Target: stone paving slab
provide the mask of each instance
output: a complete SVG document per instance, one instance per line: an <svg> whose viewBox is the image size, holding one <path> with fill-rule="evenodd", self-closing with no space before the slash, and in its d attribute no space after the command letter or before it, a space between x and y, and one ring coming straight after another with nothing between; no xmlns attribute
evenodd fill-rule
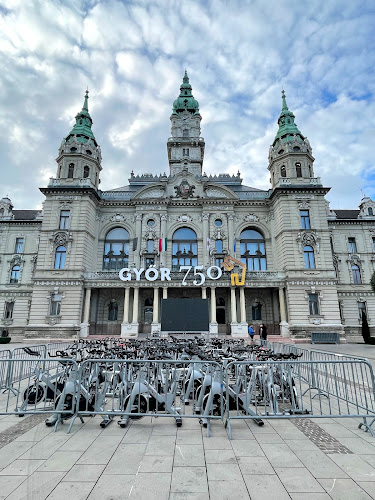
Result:
<svg viewBox="0 0 375 500"><path fill-rule="evenodd" d="M375 438L368 439L369 433L354 433L359 421L337 421L330 419L320 427L321 420L312 420L314 431L310 437L295 425L295 419L266 421L262 428L252 422L236 421L233 427L233 439L229 440L224 426L217 422L212 425L210 439L197 420L189 420L186 427L177 428L172 418L132 420L124 430L114 422L104 430L99 427L100 418L85 419L85 423L75 422L70 435L66 433L68 425L64 424L55 432L33 417L26 417L21 423L12 417L5 417L12 441L4 445L0 453L0 499L21 500L68 499L113 500L127 498L131 499L184 500L258 500L291 499L295 500L360 499L375 498ZM328 434L329 443L336 443L329 452L322 450L315 437ZM347 448L349 452L340 454L341 447Z"/></svg>

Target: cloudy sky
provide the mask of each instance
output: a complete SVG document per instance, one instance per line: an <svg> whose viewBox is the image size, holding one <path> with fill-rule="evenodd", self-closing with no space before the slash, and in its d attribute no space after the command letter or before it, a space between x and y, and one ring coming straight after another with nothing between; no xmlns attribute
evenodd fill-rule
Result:
<svg viewBox="0 0 375 500"><path fill-rule="evenodd" d="M186 68L202 115L202 134L206 142L204 170L209 174L241 172L245 184L264 189L270 188L267 166L268 149L277 131L277 120L281 107L281 87L285 89L289 108L293 110L299 130L309 138L315 158L315 173L331 191L328 197L332 208L357 208L363 193L375 199L375 98L375 35L375 5L374 1L326 0L102 0L0 0L0 139L1 197L8 194L16 208L40 208L43 198L38 189L57 173L55 160L60 142L73 126L75 114L81 109L86 86L90 89L89 109L94 122L93 129L103 153L102 190L125 186L130 173L168 173L166 141L170 134L169 116Z"/></svg>

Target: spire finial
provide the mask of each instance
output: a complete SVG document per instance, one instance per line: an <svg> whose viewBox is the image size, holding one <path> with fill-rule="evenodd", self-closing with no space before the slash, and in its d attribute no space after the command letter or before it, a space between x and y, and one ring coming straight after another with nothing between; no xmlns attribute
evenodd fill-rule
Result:
<svg viewBox="0 0 375 500"><path fill-rule="evenodd" d="M282 89L282 93L281 91L282 97L282 111L284 111L288 110L288 105L287 107L285 92L283 88Z"/></svg>
<svg viewBox="0 0 375 500"><path fill-rule="evenodd" d="M82 110L88 112L88 100L89 96L88 95L89 93L88 86L85 92L84 102Z"/></svg>

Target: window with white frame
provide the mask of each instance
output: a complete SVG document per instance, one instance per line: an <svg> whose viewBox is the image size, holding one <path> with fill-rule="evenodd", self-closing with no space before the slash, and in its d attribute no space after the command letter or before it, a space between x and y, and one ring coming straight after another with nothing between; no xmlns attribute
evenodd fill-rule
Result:
<svg viewBox="0 0 375 500"><path fill-rule="evenodd" d="M64 230L69 229L70 215L70 210L61 210L60 212L60 216L59 229L60 229Z"/></svg>
<svg viewBox="0 0 375 500"><path fill-rule="evenodd" d="M64 269L65 267L66 253L66 249L64 246L60 246L56 248L55 256L54 269Z"/></svg>
<svg viewBox="0 0 375 500"><path fill-rule="evenodd" d="M319 301L318 294L316 293L310 293L309 295L308 293L309 308L309 312L310 316L316 316L320 314L319 309Z"/></svg>
<svg viewBox="0 0 375 500"><path fill-rule="evenodd" d="M304 249L304 259L305 269L315 269L315 264L314 249L310 246L305 246Z"/></svg>
<svg viewBox="0 0 375 500"><path fill-rule="evenodd" d="M362 284L361 274L359 266L355 264L353 264L351 268L352 272L353 285L354 284Z"/></svg>
<svg viewBox="0 0 375 500"><path fill-rule="evenodd" d="M21 254L23 253L24 243L24 238L16 238L15 249L15 253L17 254Z"/></svg>
<svg viewBox="0 0 375 500"><path fill-rule="evenodd" d="M13 318L14 302L15 301L7 301L6 303L5 301L4 315L4 319L11 319Z"/></svg>
<svg viewBox="0 0 375 500"><path fill-rule="evenodd" d="M50 315L53 316L59 316L61 312L61 305L62 295L60 294L53 294L51 295L50 306Z"/></svg>
<svg viewBox="0 0 375 500"><path fill-rule="evenodd" d="M304 229L310 229L310 223L309 210L300 210L301 228Z"/></svg>
<svg viewBox="0 0 375 500"><path fill-rule="evenodd" d="M357 248L356 241L354 237L350 237L349 239L348 237L348 245L349 253L354 254L358 253L357 252Z"/></svg>
<svg viewBox="0 0 375 500"><path fill-rule="evenodd" d="M10 282L11 284L15 284L19 282L20 274L20 266L18 265L14 265L16 266L13 266L11 271Z"/></svg>

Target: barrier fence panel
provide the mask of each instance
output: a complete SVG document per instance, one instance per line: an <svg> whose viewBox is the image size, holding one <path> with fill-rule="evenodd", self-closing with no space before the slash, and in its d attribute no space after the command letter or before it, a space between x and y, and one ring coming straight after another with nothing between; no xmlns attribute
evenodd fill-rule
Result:
<svg viewBox="0 0 375 500"><path fill-rule="evenodd" d="M52 426L76 414L78 367L76 362L70 359L43 359L33 357L33 359L0 359L0 372L5 370L13 381L13 391L6 391L0 395L0 415L17 414L21 416L28 414L46 413L48 417L46 424Z"/></svg>
<svg viewBox="0 0 375 500"><path fill-rule="evenodd" d="M10 359L11 355L11 351L9 349L0 350L0 389L0 390L5 389L8 387L8 365L6 363L2 364L1 361L4 360Z"/></svg>
<svg viewBox="0 0 375 500"><path fill-rule="evenodd" d="M106 427L115 416L120 416L119 426L125 427L130 420L145 417L173 417L178 427L184 418L195 418L200 420L202 425L207 428L207 436L210 432L210 421L216 419L223 420L224 401L223 396L223 369L217 362L197 360L124 360L96 359L84 361L81 365L79 386L85 396L80 400L77 411L77 416L92 415L102 415L101 427Z"/></svg>
<svg viewBox="0 0 375 500"><path fill-rule="evenodd" d="M339 361L275 361L231 362L226 369L226 423L231 438L231 421L237 419L253 419L259 425L258 419L315 417L319 418L354 417L364 418L361 425L375 436L372 426L375 416L374 377L371 365L367 360L353 360Z"/></svg>

